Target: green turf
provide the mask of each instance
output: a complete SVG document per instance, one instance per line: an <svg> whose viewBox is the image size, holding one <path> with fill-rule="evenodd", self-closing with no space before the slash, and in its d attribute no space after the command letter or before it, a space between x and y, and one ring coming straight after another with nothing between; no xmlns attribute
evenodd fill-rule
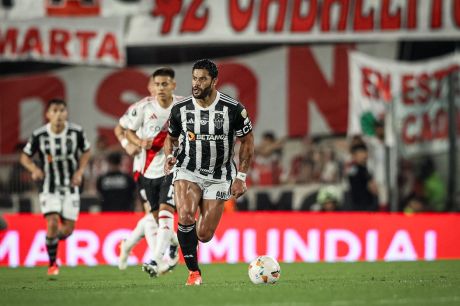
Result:
<svg viewBox="0 0 460 306"><path fill-rule="evenodd" d="M218 306L267 305L273 306L324 305L344 306L351 305L460 305L460 261L440 261L434 262L362 263L315 263L281 264L281 280L275 285L254 285L249 282L247 275L247 265L212 264L202 266L204 284L199 287L185 287L186 271L185 266L180 266L173 272L156 279L150 279L137 267L130 267L125 271L118 271L116 267L103 266L95 267L62 267L60 276L51 278L46 275L46 268L0 268L0 305L25 305L29 306L50 305L70 306L105 305L157 305L180 306L212 305Z"/></svg>

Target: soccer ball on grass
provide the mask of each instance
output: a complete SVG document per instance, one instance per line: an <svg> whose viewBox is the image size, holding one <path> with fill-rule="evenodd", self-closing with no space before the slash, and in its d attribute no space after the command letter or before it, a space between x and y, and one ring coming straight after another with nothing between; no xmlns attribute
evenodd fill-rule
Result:
<svg viewBox="0 0 460 306"><path fill-rule="evenodd" d="M281 269L279 263L272 257L264 255L265 256L260 256L255 259L249 264L248 273L250 279L252 283L257 284L273 284L277 282L280 276Z"/></svg>

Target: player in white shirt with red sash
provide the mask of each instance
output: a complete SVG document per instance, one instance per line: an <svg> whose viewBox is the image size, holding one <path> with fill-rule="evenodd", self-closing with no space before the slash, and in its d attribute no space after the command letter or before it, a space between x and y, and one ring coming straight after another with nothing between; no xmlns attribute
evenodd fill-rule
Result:
<svg viewBox="0 0 460 306"><path fill-rule="evenodd" d="M129 121L126 135L129 141L145 150L145 158L141 172L143 185L154 215L158 222L158 228L156 244L151 261L143 265L143 269L153 277L157 276L166 272L176 265L178 260L177 251L178 242L174 229L174 217L175 207L172 198L172 176L165 176L163 167L166 159L163 148L164 142L168 133L168 122L172 105L182 98L173 94L176 87L174 70L170 68L160 68L153 73L149 87L150 92L155 91L155 96L146 97L132 109L128 114ZM175 257L167 262L162 259L170 244L170 258L174 252ZM140 130L140 134L135 133Z"/></svg>

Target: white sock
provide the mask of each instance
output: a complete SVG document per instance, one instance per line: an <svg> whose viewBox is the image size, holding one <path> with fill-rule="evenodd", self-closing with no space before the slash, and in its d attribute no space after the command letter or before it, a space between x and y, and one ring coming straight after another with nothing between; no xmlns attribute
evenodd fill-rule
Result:
<svg viewBox="0 0 460 306"><path fill-rule="evenodd" d="M124 245L126 249L127 252L130 252L133 247L141 240L144 235L145 220L147 216L147 215L145 216L139 220L136 226L133 230L130 235L126 240Z"/></svg>
<svg viewBox="0 0 460 306"><path fill-rule="evenodd" d="M151 213L149 213L146 218L144 230L145 238L152 255L154 255L154 252L156 244L157 236L158 226L156 221Z"/></svg>
<svg viewBox="0 0 460 306"><path fill-rule="evenodd" d="M171 236L170 243L170 245L177 246L179 245L179 242L177 236L177 234L174 230Z"/></svg>
<svg viewBox="0 0 460 306"><path fill-rule="evenodd" d="M174 233L174 215L170 212L166 210L159 211L158 221L159 225L156 245L153 258L156 260L162 260L166 250L169 246L171 239L171 237Z"/></svg>

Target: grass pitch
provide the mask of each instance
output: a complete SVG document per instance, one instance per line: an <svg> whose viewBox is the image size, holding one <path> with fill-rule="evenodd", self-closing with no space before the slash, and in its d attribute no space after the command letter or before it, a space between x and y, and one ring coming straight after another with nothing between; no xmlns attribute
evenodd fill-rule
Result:
<svg viewBox="0 0 460 306"><path fill-rule="evenodd" d="M44 305L77 306L100 305L142 305L195 306L200 305L227 306L270 306L331 305L335 306L362 305L460 305L460 261L439 261L435 262L349 263L310 263L281 264L281 279L276 285L254 285L248 280L246 264L224 264L202 265L204 285L197 287L188 287L184 285L187 274L185 266L178 266L173 272L156 279L150 279L138 266L130 267L125 271L120 271L115 267L106 266L90 267L61 267L61 274L56 277L47 277L45 267L31 268L0 268L0 305L4 306L15 305L39 306Z"/></svg>

